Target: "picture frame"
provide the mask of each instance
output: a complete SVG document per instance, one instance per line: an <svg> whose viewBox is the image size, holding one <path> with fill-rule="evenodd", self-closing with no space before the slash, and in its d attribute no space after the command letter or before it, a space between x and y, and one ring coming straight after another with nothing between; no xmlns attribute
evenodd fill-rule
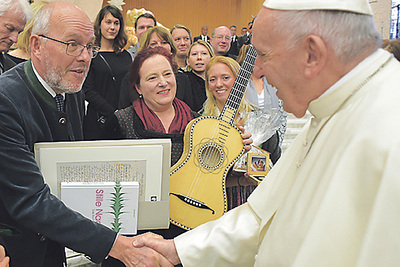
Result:
<svg viewBox="0 0 400 267"><path fill-rule="evenodd" d="M43 175L45 181L54 195L61 199L61 182L115 182L117 178L121 181L139 181L138 230L165 229L169 228L169 186L171 143L170 139L130 139L127 140L85 141L63 142L56 142L36 143L34 150L35 158Z"/></svg>
<svg viewBox="0 0 400 267"><path fill-rule="evenodd" d="M266 152L251 152L247 153L247 171L250 175L259 176L264 176L268 174L269 170L269 153L265 151Z"/></svg>

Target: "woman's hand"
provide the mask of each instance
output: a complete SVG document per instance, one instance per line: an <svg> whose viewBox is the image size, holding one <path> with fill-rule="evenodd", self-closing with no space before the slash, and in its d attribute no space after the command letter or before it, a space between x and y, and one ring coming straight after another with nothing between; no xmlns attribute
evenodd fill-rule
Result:
<svg viewBox="0 0 400 267"><path fill-rule="evenodd" d="M244 130L245 130L243 126L238 126L239 130L240 129L242 133L243 143L245 146L245 152L247 152L251 149L251 145L253 142L253 140L251 138L251 133L245 133Z"/></svg>

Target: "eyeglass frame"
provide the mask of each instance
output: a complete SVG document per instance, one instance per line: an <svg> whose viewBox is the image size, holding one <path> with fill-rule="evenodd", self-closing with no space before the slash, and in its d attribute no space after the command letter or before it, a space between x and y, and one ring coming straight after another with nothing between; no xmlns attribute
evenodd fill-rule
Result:
<svg viewBox="0 0 400 267"><path fill-rule="evenodd" d="M86 45L82 45L75 42L65 42L57 39L46 36L42 34L39 34L38 36L54 41L67 45L66 49L65 51L67 55L76 57L80 56L85 48L86 48L89 54L93 54L91 56L91 58L95 58L97 55L100 49L100 47L99 46L95 46L90 44ZM79 46L82 47L82 48L79 53L80 54L74 55L72 55L68 53L68 47L73 44L74 43L79 47ZM91 51L89 50L90 48L91 50Z"/></svg>
<svg viewBox="0 0 400 267"><path fill-rule="evenodd" d="M224 39L226 41L231 41L232 40L232 36L230 36L224 35L226 36L219 34L221 35L216 35L215 38L218 39Z"/></svg>

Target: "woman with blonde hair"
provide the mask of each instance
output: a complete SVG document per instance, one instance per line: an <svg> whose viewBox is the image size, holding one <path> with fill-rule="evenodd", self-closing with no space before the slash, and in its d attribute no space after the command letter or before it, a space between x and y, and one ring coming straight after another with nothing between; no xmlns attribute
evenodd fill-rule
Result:
<svg viewBox="0 0 400 267"><path fill-rule="evenodd" d="M222 56L217 56L212 58L205 68L206 87L207 99L204 104L202 115L209 115L218 117L223 109L239 72L240 66L236 61L231 58ZM229 210L246 202L249 195L253 192L256 187L248 177L248 176L231 170L228 176L237 176L236 183L229 183L227 180L227 186L226 190L227 194L228 210ZM235 123L242 127L248 118L249 114L257 109L257 106L251 104L243 97L237 111L235 119ZM274 163L278 160L281 154L281 150L279 146L279 138L276 132L271 138L266 141L267 145L265 147L270 154L271 161ZM228 179L231 181L235 181L235 179Z"/></svg>
<svg viewBox="0 0 400 267"><path fill-rule="evenodd" d="M222 56L217 56L212 58L205 68L206 85L206 92L207 98L204 104L202 115L206 115L219 116L219 115L223 108L231 90L234 82L239 72L240 66L234 59ZM249 113L255 109L255 106L253 106L243 97L236 116L235 121L238 125L243 126L245 118Z"/></svg>
<svg viewBox="0 0 400 267"><path fill-rule="evenodd" d="M193 43L189 48L187 55L187 72L177 74L177 92L176 96L190 106L191 109L197 112L201 110L203 106L203 104L207 97L205 87L205 70L206 66L210 60L214 55L211 47L208 42L200 40Z"/></svg>

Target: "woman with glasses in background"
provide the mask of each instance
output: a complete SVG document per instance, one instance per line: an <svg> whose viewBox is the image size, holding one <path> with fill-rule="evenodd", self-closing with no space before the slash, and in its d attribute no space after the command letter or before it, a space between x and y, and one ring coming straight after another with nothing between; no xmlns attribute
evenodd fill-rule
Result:
<svg viewBox="0 0 400 267"><path fill-rule="evenodd" d="M128 51L123 49L127 42L127 38L124 28L124 19L120 10L116 7L111 5L107 5L100 10L94 24L95 38L95 45L99 46L100 50L97 56L92 61L88 75L83 86L87 107L83 125L84 135L84 140L96 140L101 139L102 132L107 118L111 117L118 107L118 103L120 94L121 82L127 72L132 61L132 57Z"/></svg>

